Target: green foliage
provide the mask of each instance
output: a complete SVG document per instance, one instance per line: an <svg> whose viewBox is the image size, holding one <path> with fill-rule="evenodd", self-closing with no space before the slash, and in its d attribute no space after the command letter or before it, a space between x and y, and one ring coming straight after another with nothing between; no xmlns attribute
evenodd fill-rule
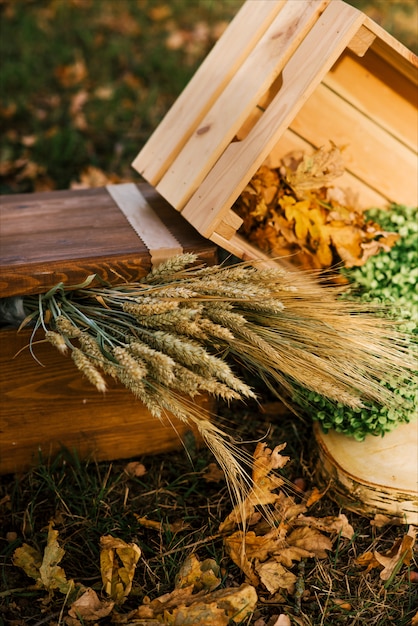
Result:
<svg viewBox="0 0 418 626"><path fill-rule="evenodd" d="M418 333L418 248L417 244L418 224L418 210L394 204L389 211L375 209L368 212L368 216L373 220L377 220L383 229L397 232L401 237L391 250L372 257L362 267L344 270L344 274L354 284L347 296L365 302L375 302L387 305L387 314L399 323L398 328L411 336L411 350L416 349ZM414 416L415 410L418 405L418 383L409 379L391 376L385 385L397 395L397 406L391 407L369 404L363 408L351 409L340 404L336 405L315 393L303 394L299 401L311 411L314 419L319 421L325 430L333 429L362 441L367 434L381 435L393 429L397 424L410 421Z"/></svg>
<svg viewBox="0 0 418 626"><path fill-rule="evenodd" d="M135 176L130 164L168 109L180 93L219 35L221 25L232 18L241 5L241 0L225 2L175 2L158 5L152 0L133 1L129 0L99 0L44 2L15 0L0 4L1 19L0 56L2 63L0 91L0 157L2 164L0 171L0 193L24 192L68 187L79 179L86 167L94 166L108 175L125 179Z"/></svg>

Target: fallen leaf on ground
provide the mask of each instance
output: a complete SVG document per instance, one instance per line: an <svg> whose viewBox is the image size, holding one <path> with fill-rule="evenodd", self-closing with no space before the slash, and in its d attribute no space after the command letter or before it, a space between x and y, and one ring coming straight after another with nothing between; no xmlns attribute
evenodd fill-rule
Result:
<svg viewBox="0 0 418 626"><path fill-rule="evenodd" d="M13 561L15 565L22 568L28 576L33 577L38 585L50 591L57 589L64 594L68 593L75 587L74 580L67 580L64 570L59 565L65 553L58 543L58 531L53 529L53 524L51 521L48 531L47 543L43 555L37 550L27 544L24 544L14 552Z"/></svg>
<svg viewBox="0 0 418 626"><path fill-rule="evenodd" d="M389 580L403 565L409 565L413 555L412 550L415 542L416 534L416 529L411 525L409 530L403 537L396 540L390 550L383 554L376 550L372 552L368 551L358 557L355 562L358 565L365 568L366 573L375 568L381 568L380 578L385 581Z"/></svg>
<svg viewBox="0 0 418 626"><path fill-rule="evenodd" d="M192 585L195 591L199 591L203 589L208 591L212 591L220 585L221 581L219 577L220 569L214 559L207 559L202 562L192 553L184 562L176 578L175 584L176 588L183 588Z"/></svg>
<svg viewBox="0 0 418 626"><path fill-rule="evenodd" d="M281 614L276 621L271 625L274 626L291 626L291 622L289 617L287 615L283 614Z"/></svg>
<svg viewBox="0 0 418 626"><path fill-rule="evenodd" d="M140 477L145 475L147 471L145 465L142 463L135 461L129 463L125 466L124 471L128 476L135 477Z"/></svg>
<svg viewBox="0 0 418 626"><path fill-rule="evenodd" d="M378 528L382 528L388 525L404 525L405 521L401 517L397 517L389 516L382 514L375 514L374 518L370 521L370 525Z"/></svg>
<svg viewBox="0 0 418 626"><path fill-rule="evenodd" d="M345 515L320 519L313 517L304 517L306 505L296 503L294 499L282 491L276 492L277 488L284 484L284 480L271 472L285 465L289 458L280 455L285 446L283 443L272 450L259 443L254 454L253 487L243 505L235 507L220 526L220 531L231 533L224 537L225 548L232 561L240 568L249 583L255 587L262 585L272 594L285 590L292 594L297 578L290 570L294 563L306 558L325 558L333 543L323 532L337 534L347 538L352 538L354 532ZM256 507L260 502L265 514L253 526L252 530L231 532L241 520L250 525L257 514ZM271 505L266 509L265 504Z"/></svg>
<svg viewBox="0 0 418 626"><path fill-rule="evenodd" d="M354 535L354 530L351 524L350 525L345 514L341 514L338 516L329 516L321 518L302 516L298 517L296 521L297 524L302 526L307 525L322 531L339 534L348 539L352 539Z"/></svg>
<svg viewBox="0 0 418 626"><path fill-rule="evenodd" d="M374 553L375 559L384 567L380 574L380 579L387 581L393 574L397 572L403 564L408 566L413 556L412 549L414 545L416 536L416 529L411 525L407 534L402 538L396 541L389 552L384 555L376 551Z"/></svg>
<svg viewBox="0 0 418 626"><path fill-rule="evenodd" d="M255 569L259 576L261 582L271 594L273 594L280 590L286 590L290 593L292 593L297 579L297 576L291 572L273 558L263 563L255 563Z"/></svg>
<svg viewBox="0 0 418 626"><path fill-rule="evenodd" d="M96 593L93 589L89 588L70 606L69 614L71 617L89 621L100 619L109 615L113 608L115 603L110 600L100 600Z"/></svg>
<svg viewBox="0 0 418 626"><path fill-rule="evenodd" d="M39 577L39 569L42 563L42 555L38 550L25 543L22 546L16 549L13 555L13 563L16 567L20 567L27 575L37 581Z"/></svg>
<svg viewBox="0 0 418 626"><path fill-rule="evenodd" d="M184 563L176 579L174 591L146 602L129 616L134 620L148 620L151 624L153 619L157 623L171 625L193 626L197 624L211 624L211 626L227 626L231 620L238 624L249 617L255 609L258 597L254 587L245 583L238 587L214 590L221 582L218 576L219 568L211 558L201 562L196 555L191 555Z"/></svg>
<svg viewBox="0 0 418 626"><path fill-rule="evenodd" d="M183 520L179 520L175 522L171 523L161 521L151 520L145 517L142 517L134 513L135 518L140 525L144 527L159 531L169 530L170 532L175 533L188 529L191 525Z"/></svg>
<svg viewBox="0 0 418 626"><path fill-rule="evenodd" d="M100 537L100 544L101 548L100 557L100 567L103 584L106 592L116 604L122 604L131 591L133 578L137 563L141 555L141 550L136 544L132 543L128 544L121 540L108 535Z"/></svg>
<svg viewBox="0 0 418 626"><path fill-rule="evenodd" d="M209 483L213 482L217 483L221 481L221 480L225 480L225 475L222 469L215 463L210 463L206 469L203 475L204 480Z"/></svg>
<svg viewBox="0 0 418 626"><path fill-rule="evenodd" d="M272 470L284 467L290 458L279 454L286 447L286 443L276 446L273 451L264 443L258 443L254 453L254 462L252 476L252 488L243 503L239 503L221 524L219 528L220 532L226 532L232 530L237 524L248 521L250 517L254 514L256 506L261 505L273 504L279 496L272 492L284 483L283 479L276 475L271 474Z"/></svg>

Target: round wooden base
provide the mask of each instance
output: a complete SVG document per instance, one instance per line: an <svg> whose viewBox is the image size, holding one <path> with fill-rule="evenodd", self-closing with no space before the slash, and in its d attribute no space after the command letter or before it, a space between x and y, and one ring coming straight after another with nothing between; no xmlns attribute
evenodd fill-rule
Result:
<svg viewBox="0 0 418 626"><path fill-rule="evenodd" d="M382 437L368 436L362 443L333 431L325 434L319 424L315 423L314 430L318 450L317 477L320 483L329 485L329 495L343 507L365 515L381 513L402 518L407 523L418 525L418 422L415 420L407 424L400 425L393 431Z"/></svg>

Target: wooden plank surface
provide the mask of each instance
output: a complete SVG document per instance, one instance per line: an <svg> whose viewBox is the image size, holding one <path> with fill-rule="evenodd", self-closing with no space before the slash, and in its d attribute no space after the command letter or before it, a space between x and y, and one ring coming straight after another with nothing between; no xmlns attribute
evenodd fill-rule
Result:
<svg viewBox="0 0 418 626"><path fill-rule="evenodd" d="M146 454L158 453L180 448L186 432L190 429L171 416L175 430L168 420L164 423L152 417L142 403L123 387L110 380L107 394L100 394L82 376L69 357L64 357L51 344L41 343L34 346L35 354L44 366L38 365L27 349L15 356L20 349L28 344L30 331L1 330L0 335L0 390L2 400L0 404L0 474L22 471L37 463L40 453L45 460L52 458L63 446L71 451L75 450L80 458L93 456L96 460L121 459ZM199 396L194 402L205 411L213 408L213 402L206 396ZM42 333L38 333L37 338L42 340Z"/></svg>
<svg viewBox="0 0 418 626"><path fill-rule="evenodd" d="M285 4L286 0L248 0L242 7L201 65L184 90L166 115L133 163L133 167L149 182L155 186L180 152L191 135L197 128L211 106L240 66L252 51L256 43Z"/></svg>
<svg viewBox="0 0 418 626"><path fill-rule="evenodd" d="M80 283L90 274L98 273L103 279L113 283L123 280L138 280L150 270L151 263L147 248L132 228L105 188L0 196L1 220L0 247L0 297L44 292L62 280L69 285ZM147 184L140 184L138 188L172 233L187 252L197 252L202 260L213 264L216 254L216 247L201 236Z"/></svg>
<svg viewBox="0 0 418 626"><path fill-rule="evenodd" d="M361 60L348 51L343 54L324 79L323 83L391 134L412 149L417 150L418 127L417 102L417 85L399 72L370 49Z"/></svg>
<svg viewBox="0 0 418 626"><path fill-rule="evenodd" d="M413 207L418 203L417 151L411 149L374 121L322 83L312 95L290 125L290 128L313 145L319 147L328 143L330 138L338 146L344 147L344 159L347 170L377 192L381 193L389 202L399 202ZM317 115L317 111L323 111L324 115ZM390 109L390 100L387 100L388 109ZM410 135L411 143L414 138Z"/></svg>

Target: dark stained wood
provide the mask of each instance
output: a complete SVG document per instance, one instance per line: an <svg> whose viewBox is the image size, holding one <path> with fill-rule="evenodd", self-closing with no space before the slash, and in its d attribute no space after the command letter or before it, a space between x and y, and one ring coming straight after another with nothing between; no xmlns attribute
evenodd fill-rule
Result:
<svg viewBox="0 0 418 626"><path fill-rule="evenodd" d="M0 236L0 297L42 293L63 280L68 286L82 282L91 274L97 273L105 280L114 283L122 280L138 280L150 270L150 258L146 247L134 231L105 188L62 191L0 196L1 225ZM216 257L216 246L202 237L160 196L146 183L137 186L186 252L197 252L201 260L212 264Z"/></svg>
<svg viewBox="0 0 418 626"><path fill-rule="evenodd" d="M147 409L124 388L109 380L109 389L104 395L97 392L81 375L70 358L62 355L52 346L45 342L33 346L36 356L44 366L36 362L27 349L15 356L20 349L29 343L30 332L26 330L18 334L13 330L2 330L0 336L0 474L26 470L37 462L42 454L43 459L51 459L63 446L71 451L75 450L80 458L91 456L98 460L123 459L140 455L164 452L180 448L185 434L190 428L171 416L175 429L168 422L164 424L151 416ZM199 396L194 402L204 411L213 409L207 396ZM42 332L36 338L42 340Z"/></svg>

